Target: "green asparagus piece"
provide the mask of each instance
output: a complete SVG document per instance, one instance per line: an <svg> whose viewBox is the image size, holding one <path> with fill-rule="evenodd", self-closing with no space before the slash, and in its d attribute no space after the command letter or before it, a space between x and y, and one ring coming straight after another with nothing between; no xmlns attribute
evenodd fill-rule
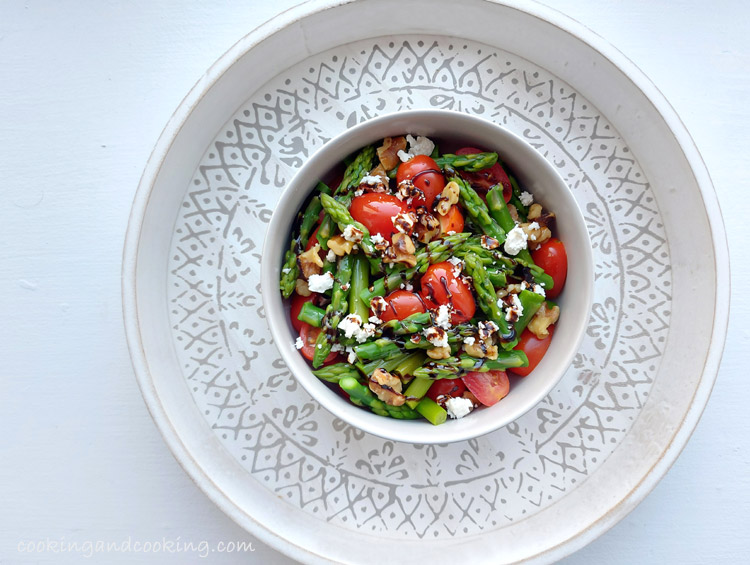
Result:
<svg viewBox="0 0 750 565"><path fill-rule="evenodd" d="M349 312L352 314L357 314L363 322L367 320L369 316L369 309L359 298L363 292L367 291L369 284L369 263L366 256L362 253L358 253L354 256L353 263L350 293L351 298L349 301Z"/></svg>
<svg viewBox="0 0 750 565"><path fill-rule="evenodd" d="M295 251L296 247L296 239L293 239L288 250L285 252L284 261L282 267L280 281L280 289L284 298L289 298L294 292L296 287L296 283L299 273L299 268L297 264L297 255Z"/></svg>
<svg viewBox="0 0 750 565"><path fill-rule="evenodd" d="M399 376L404 377L413 375L414 371L423 365L427 358L425 354L421 352L416 352L409 354L390 371Z"/></svg>
<svg viewBox="0 0 750 565"><path fill-rule="evenodd" d="M372 168L376 151L374 146L370 145L362 149L348 166L345 171L343 179L335 193L337 195L348 192L352 188L359 186L361 179L368 174Z"/></svg>
<svg viewBox="0 0 750 565"><path fill-rule="evenodd" d="M460 190L459 199L467 214L478 227L487 235L497 240L502 244L505 240L507 234L490 215L486 205L473 188L459 177L454 177L449 180L456 181L459 185Z"/></svg>
<svg viewBox="0 0 750 565"><path fill-rule="evenodd" d="M407 334L420 333L425 327L431 323L431 316L429 312L422 312L413 314L401 320L394 319L384 323L381 327L382 330L390 330L396 335L402 335Z"/></svg>
<svg viewBox="0 0 750 565"><path fill-rule="evenodd" d="M439 405L429 398L425 397L416 405L416 411L422 415L427 420L434 425L439 425L445 422L447 418L447 411Z"/></svg>
<svg viewBox="0 0 750 565"><path fill-rule="evenodd" d="M445 154L434 160L442 170L447 166L464 170L468 172L477 172L492 166L497 162L498 158L497 153L486 152L482 153L462 155Z"/></svg>
<svg viewBox="0 0 750 565"><path fill-rule="evenodd" d="M493 360L484 358L480 359L465 355L443 359L437 362L430 362L414 372L415 378L448 379L456 378L467 372L483 372L491 370L503 370L516 367L523 367L528 365L528 359L522 351L515 350L499 351L497 359Z"/></svg>
<svg viewBox="0 0 750 565"><path fill-rule="evenodd" d="M387 338L381 338L376 340L363 343L353 348L359 359L366 361L380 359L385 359L393 355L401 353L399 346L393 341Z"/></svg>
<svg viewBox="0 0 750 565"><path fill-rule="evenodd" d="M347 393L351 399L360 401L363 405L367 406L378 415L389 416L399 419L415 419L419 417L417 413L406 405L398 406L391 406L378 399L372 391L365 385L359 383L355 378L345 377L339 380L339 385L343 391Z"/></svg>
<svg viewBox="0 0 750 565"><path fill-rule="evenodd" d="M389 372L393 372L400 364L405 362L411 354L409 353L399 353L387 358L382 358L373 360L366 363L358 363L357 368L365 374L370 376L376 369L381 368Z"/></svg>
<svg viewBox="0 0 750 565"><path fill-rule="evenodd" d="M325 314L325 310L316 306L310 302L305 302L302 307L297 317L298 320L309 324L315 327L320 327Z"/></svg>
<svg viewBox="0 0 750 565"><path fill-rule="evenodd" d="M476 295L478 304L489 320L493 321L499 328L498 333L500 336L509 334L510 329L500 306L498 305L496 292L484 267L479 261L475 254L471 253L467 253L464 258L468 273L472 278Z"/></svg>
<svg viewBox="0 0 750 565"><path fill-rule="evenodd" d="M530 321L544 302L545 298L541 295L527 290L522 290L518 295L519 300L523 308L523 312L519 319L515 324L516 336L520 338L520 334L524 331Z"/></svg>
<svg viewBox="0 0 750 565"><path fill-rule="evenodd" d="M346 377L353 378L359 381L364 379L357 369L354 366L347 363L337 363L312 371L314 375L323 380L334 383L338 383L341 379Z"/></svg>
<svg viewBox="0 0 750 565"><path fill-rule="evenodd" d="M503 196L502 186L498 185L490 189L487 194L487 204L490 214L494 219L506 233L512 230L516 225L508 209ZM523 249L515 256L529 264L533 264L533 260L528 249Z"/></svg>
<svg viewBox="0 0 750 565"><path fill-rule="evenodd" d="M520 201L520 195L522 191L516 178L506 170L506 174L508 175L512 188L512 195L509 203L513 204L516 207L519 217L522 221L526 221L528 210L526 206Z"/></svg>
<svg viewBox="0 0 750 565"><path fill-rule="evenodd" d="M435 379L427 378L414 378L403 394L407 397L406 404L412 408L416 408L420 401L428 391Z"/></svg>
<svg viewBox="0 0 750 565"><path fill-rule="evenodd" d="M497 269L486 269L489 278L494 288L501 288L505 287L508 283L506 274L503 270Z"/></svg>
<svg viewBox="0 0 750 565"><path fill-rule="evenodd" d="M319 368L331 351L335 331L342 316L348 306L347 300L349 293L350 282L352 271L352 255L346 255L339 260L338 269L332 291L331 302L326 309L326 313L321 326L325 329L319 333L316 341L313 359L313 368Z"/></svg>
<svg viewBox="0 0 750 565"><path fill-rule="evenodd" d="M374 245L370 237L369 230L362 224L353 219L346 205L339 201L328 195L321 195L321 202L327 213L338 226L343 233L348 226L352 226L361 232L363 236L359 245L364 252L368 255L373 255L375 251Z"/></svg>

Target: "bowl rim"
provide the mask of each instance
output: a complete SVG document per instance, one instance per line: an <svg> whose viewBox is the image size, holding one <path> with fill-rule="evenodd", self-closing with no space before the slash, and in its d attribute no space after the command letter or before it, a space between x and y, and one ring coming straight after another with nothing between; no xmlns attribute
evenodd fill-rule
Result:
<svg viewBox="0 0 750 565"><path fill-rule="evenodd" d="M267 228L262 248L260 272L261 292L267 322L277 349L295 379L313 399L334 416L363 431L388 440L412 444L446 444L474 439L493 432L513 422L538 405L560 381L569 368L582 342L593 301L593 254L583 214L569 187L552 164L525 140L512 131L480 116L446 109L413 109L386 113L366 120L339 133L316 150L294 174L280 196ZM311 180L310 169L330 170L347 155L381 139L383 130L396 134L428 135L419 131L403 131L398 122L415 122L425 124L443 124L446 120L463 128L454 137L472 143L471 127L491 130L497 146L487 148L504 154L521 153L533 163L524 170L514 169L517 174L529 177L543 177L547 186L554 184L551 192L561 193L560 198L571 203L572 213L567 214L565 225L575 225L574 231L582 235L585 244L581 246L579 254L584 283L576 285L576 293L584 297L582 308L564 315L575 332L569 348L559 352L560 361L533 380L533 375L523 381L527 388L543 383L522 405L506 414L501 410L510 406L502 400L494 406L482 408L482 412L493 410L496 418L472 418L473 413L460 420L449 420L436 427L424 420L403 421L379 416L365 409L349 404L315 376L299 352L283 345L294 341L295 335L290 332L278 286L279 271L286 244L279 245L279 236L283 233L287 242L296 212L314 190L315 183ZM451 139L450 126L435 136ZM515 387L511 385L510 398Z"/></svg>
<svg viewBox="0 0 750 565"><path fill-rule="evenodd" d="M574 535L555 545L529 556L529 562L549 562L570 555L593 541L615 525L628 514L649 494L679 456L699 422L717 377L727 334L731 285L728 243L717 195L705 163L686 127L664 95L641 69L612 44L573 18L547 6L515 0L483 0L489 4L502 5L540 19L582 42L600 55L629 80L660 115L686 159L705 206L715 258L715 316L701 378L688 411L673 434L669 445L636 486L609 510ZM140 338L136 286L137 263L143 219L158 172L184 122L200 100L238 59L278 31L310 16L357 0L308 0L277 15L242 37L200 77L175 110L159 136L149 157L134 195L123 247L121 278L124 329L136 380L148 410L161 434L177 461L208 497L238 524L252 532L273 548L300 561L329 564L329 559L287 538L256 519L216 483L203 464L197 460L171 422L156 391Z"/></svg>

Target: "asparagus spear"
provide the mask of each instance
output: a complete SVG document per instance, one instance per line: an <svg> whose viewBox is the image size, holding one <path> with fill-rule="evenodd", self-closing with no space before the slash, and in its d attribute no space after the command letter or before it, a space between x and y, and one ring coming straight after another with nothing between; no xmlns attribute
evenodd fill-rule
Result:
<svg viewBox="0 0 750 565"><path fill-rule="evenodd" d="M501 336L508 336L512 333L501 308L498 304L496 292L483 265L482 266L475 254L471 253L467 253L464 258L467 270L473 281L475 292L477 296L477 303L489 320L493 321L499 327L498 334Z"/></svg>
<svg viewBox="0 0 750 565"><path fill-rule="evenodd" d="M424 397L416 406L416 411L424 417L434 425L439 425L445 422L447 418L447 411L434 401L427 397Z"/></svg>
<svg viewBox="0 0 750 565"><path fill-rule="evenodd" d="M513 229L516 224L511 216L503 197L501 186L495 186L488 191L487 196L487 204L490 214L494 219L506 233ZM528 249L523 249L515 256L529 264L535 264Z"/></svg>
<svg viewBox="0 0 750 565"><path fill-rule="evenodd" d="M375 249L370 237L369 230L362 224L353 219L346 205L338 201L332 197L325 194L321 196L321 202L327 213L343 233L347 227L351 226L360 231L363 235L362 241L359 244L363 251L368 255L375 253Z"/></svg>
<svg viewBox="0 0 750 565"><path fill-rule="evenodd" d="M428 391L435 379L420 377L415 377L411 382L403 394L407 397L406 404L413 408L415 408Z"/></svg>
<svg viewBox="0 0 750 565"><path fill-rule="evenodd" d="M419 333L428 325L431 323L431 315L427 312L413 314L401 320L394 319L384 323L381 327L381 330L391 330L395 335L399 335ZM361 299L359 302L362 303Z"/></svg>
<svg viewBox="0 0 750 565"><path fill-rule="evenodd" d="M457 182L460 188L459 199L467 214L478 227L487 235L497 240L502 244L505 240L507 234L490 215L486 205L473 188L459 177L454 177L450 180Z"/></svg>
<svg viewBox="0 0 750 565"><path fill-rule="evenodd" d="M492 166L498 161L498 153L484 152L482 153L462 155L445 154L435 159L436 162L441 169L447 167L458 168L470 172L477 172Z"/></svg>
<svg viewBox="0 0 750 565"><path fill-rule="evenodd" d="M301 308L297 318L301 321L309 324L315 327L320 327L322 323L325 314L325 310L316 306L310 302L305 302Z"/></svg>
<svg viewBox="0 0 750 565"><path fill-rule="evenodd" d="M378 415L389 416L399 419L415 419L420 417L419 414L407 406L403 405L398 407L389 405L378 399L370 389L366 385L360 384L355 378L345 377L339 380L339 385L343 391L347 393L351 399L356 400L368 407Z"/></svg>
<svg viewBox="0 0 750 565"><path fill-rule="evenodd" d="M319 196L314 196L310 201L305 211L302 216L300 223L299 233L296 238L292 238L289 249L286 251L285 256L280 283L281 290L284 298L288 298L294 292L296 281L299 276L299 269L297 263L297 256L304 248L307 245L312 228L317 221L322 208ZM325 187L324 183L319 183L319 187L321 184Z"/></svg>
<svg viewBox="0 0 750 565"><path fill-rule="evenodd" d="M317 368L321 366L323 362L331 351L335 331L342 316L348 305L347 301L352 270L352 255L346 255L339 260L337 274L332 291L331 303L327 306L325 315L322 322L322 327L326 330L319 333L316 341L313 359L313 367Z"/></svg>
<svg viewBox="0 0 750 565"><path fill-rule="evenodd" d="M347 363L337 363L312 371L314 375L323 380L334 383L338 383L343 378L347 377L359 380L363 380L362 376L354 366Z"/></svg>
<svg viewBox="0 0 750 565"><path fill-rule="evenodd" d="M367 289L369 285L369 264L365 254L358 253L354 256L353 263L350 294L351 298L349 301L349 313L358 315L362 321L366 321L369 316L369 307L358 299Z"/></svg>
<svg viewBox="0 0 750 565"><path fill-rule="evenodd" d="M381 338L376 340L363 343L354 347L354 350L358 358L366 361L380 359L385 359L393 355L402 353L399 347L394 341L387 338Z"/></svg>
<svg viewBox="0 0 750 565"><path fill-rule="evenodd" d="M414 378L447 379L456 378L467 372L483 372L491 370L503 370L511 368L528 366L528 359L523 351L513 350L508 351L499 351L497 360L480 359L465 355L458 357L452 357L435 362L428 363L414 372Z"/></svg>

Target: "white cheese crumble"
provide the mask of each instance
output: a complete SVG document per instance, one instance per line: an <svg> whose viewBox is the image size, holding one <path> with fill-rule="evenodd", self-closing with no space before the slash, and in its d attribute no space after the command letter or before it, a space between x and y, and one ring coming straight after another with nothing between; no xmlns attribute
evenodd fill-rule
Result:
<svg viewBox="0 0 750 565"><path fill-rule="evenodd" d="M350 224L343 230L342 234L345 240L350 242L357 243L361 241L363 237L363 232Z"/></svg>
<svg viewBox="0 0 750 565"><path fill-rule="evenodd" d="M517 294L511 294L511 305L503 304L506 310L506 314L505 317L506 321L514 321L521 317L523 313L523 307Z"/></svg>
<svg viewBox="0 0 750 565"><path fill-rule="evenodd" d="M400 289L404 289L408 291L412 291L413 290L413 286L411 283L405 282L407 283L401 283L399 286Z"/></svg>
<svg viewBox="0 0 750 565"><path fill-rule="evenodd" d="M402 150L397 151L397 155L402 162L408 162L413 156L409 153L406 152Z"/></svg>
<svg viewBox="0 0 750 565"><path fill-rule="evenodd" d="M519 196L519 199L523 205L528 207L529 206L534 203L534 199L532 194L526 191L522 191Z"/></svg>
<svg viewBox="0 0 750 565"><path fill-rule="evenodd" d="M375 324L382 324L383 322L383 320L376 316L370 316L369 319L368 319L370 323Z"/></svg>
<svg viewBox="0 0 750 565"><path fill-rule="evenodd" d="M370 186L376 186L380 184L385 183L383 177L376 175L366 175L361 179L360 184L366 184Z"/></svg>
<svg viewBox="0 0 750 565"><path fill-rule="evenodd" d="M295 342L295 346L298 350L303 348L304 347L304 343L301 337L297 337Z"/></svg>
<svg viewBox="0 0 750 565"><path fill-rule="evenodd" d="M312 292L322 293L332 288L334 283L334 275L329 271L319 275L313 274L308 277L308 289Z"/></svg>
<svg viewBox="0 0 750 565"><path fill-rule="evenodd" d="M371 234L370 238L373 244L375 245L379 245L385 243L385 239L382 235L378 233L373 233L375 234Z"/></svg>
<svg viewBox="0 0 750 565"><path fill-rule="evenodd" d="M409 144L409 152L412 156L421 155L431 155L436 145L428 138L423 136L417 136L416 139L410 134L406 136L407 143Z"/></svg>
<svg viewBox="0 0 750 565"><path fill-rule="evenodd" d="M357 360L357 356L354 350L351 346L347 346L344 350L348 353L347 360L350 364L354 364Z"/></svg>
<svg viewBox="0 0 750 565"><path fill-rule="evenodd" d="M447 261L453 265L453 271L454 276L459 277L461 274L464 267L464 261L457 257L450 257Z"/></svg>
<svg viewBox="0 0 750 565"><path fill-rule="evenodd" d="M445 304L441 304L438 309L435 322L437 326L441 328L446 330L451 328L451 309L449 305Z"/></svg>
<svg viewBox="0 0 750 565"><path fill-rule="evenodd" d="M527 235L520 226L516 225L513 229L508 232L504 245L505 252L513 256L517 255L519 252L527 247Z"/></svg>
<svg viewBox="0 0 750 565"><path fill-rule="evenodd" d="M463 343L466 345L473 345L476 341L475 337L473 336L468 336L463 339Z"/></svg>
<svg viewBox="0 0 750 565"><path fill-rule="evenodd" d="M288 274L291 270L291 268L287 267L285 268L283 268L282 271L283 274Z"/></svg>
<svg viewBox="0 0 750 565"><path fill-rule="evenodd" d="M473 409L473 404L471 400L461 397L451 397L445 403L445 409L450 417L456 419L461 418L469 414Z"/></svg>
<svg viewBox="0 0 750 565"><path fill-rule="evenodd" d="M326 256L326 260L329 262L333 262L336 261L336 255L330 248Z"/></svg>
<svg viewBox="0 0 750 565"><path fill-rule="evenodd" d="M362 326L362 318L357 314L350 314L338 323L338 330L344 332L345 337L350 338L354 338L358 343L362 343L375 334L376 326L372 323L366 323Z"/></svg>
<svg viewBox="0 0 750 565"><path fill-rule="evenodd" d="M425 329L423 333L430 343L435 347L445 347L449 345L448 340L448 334L441 328L432 326Z"/></svg>
<svg viewBox="0 0 750 565"><path fill-rule="evenodd" d="M344 351L344 346L339 343L335 342L332 344L331 351L334 352L339 352Z"/></svg>

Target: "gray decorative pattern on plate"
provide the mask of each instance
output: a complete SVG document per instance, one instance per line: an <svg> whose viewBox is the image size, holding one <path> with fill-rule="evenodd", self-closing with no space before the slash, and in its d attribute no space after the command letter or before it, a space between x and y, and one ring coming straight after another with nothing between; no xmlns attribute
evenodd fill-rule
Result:
<svg viewBox="0 0 750 565"><path fill-rule="evenodd" d="M343 526L408 538L470 535L528 517L555 502L595 471L627 433L649 393L664 347L671 309L669 251L652 189L623 140L602 115L566 83L526 60L482 44L436 36L393 37L361 41L310 58L290 68L258 90L224 127L201 161L188 190L173 235L169 275L169 301L174 343L185 377L207 423L253 478L297 508ZM515 423L475 441L431 447L398 444L367 435L333 418L297 386L269 339L258 289L259 252L271 212L285 183L311 152L343 129L380 113L420 107L446 108L484 116L520 134L556 166L570 186L586 217L595 255L595 297L587 335L572 367L545 401Z"/></svg>

